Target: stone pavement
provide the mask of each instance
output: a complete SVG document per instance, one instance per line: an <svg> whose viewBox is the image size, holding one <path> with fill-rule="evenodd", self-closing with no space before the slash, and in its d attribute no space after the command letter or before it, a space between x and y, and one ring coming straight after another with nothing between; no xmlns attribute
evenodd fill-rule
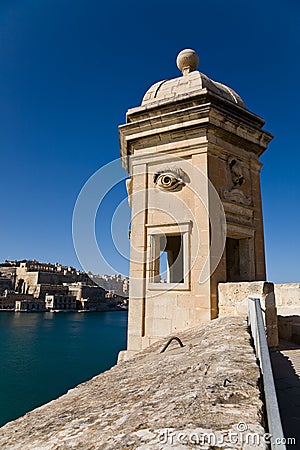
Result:
<svg viewBox="0 0 300 450"><path fill-rule="evenodd" d="M271 352L271 359L277 394L283 429L285 437L294 437L296 440L296 444L292 445L287 445L287 449L296 449L300 448L300 345L285 341L280 341L279 350Z"/></svg>

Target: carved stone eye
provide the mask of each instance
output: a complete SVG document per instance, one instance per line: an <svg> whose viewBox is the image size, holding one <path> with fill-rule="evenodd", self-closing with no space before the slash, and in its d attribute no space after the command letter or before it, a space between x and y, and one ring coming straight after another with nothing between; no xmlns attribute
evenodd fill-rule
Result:
<svg viewBox="0 0 300 450"><path fill-rule="evenodd" d="M154 181L157 186L162 189L169 190L175 190L178 188L180 188L185 184L183 180L172 172L162 172L164 173L157 174Z"/></svg>

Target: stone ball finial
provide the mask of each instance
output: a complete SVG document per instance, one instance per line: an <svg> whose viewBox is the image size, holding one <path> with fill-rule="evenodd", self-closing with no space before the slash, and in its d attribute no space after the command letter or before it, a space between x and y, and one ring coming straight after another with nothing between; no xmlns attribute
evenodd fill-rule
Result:
<svg viewBox="0 0 300 450"><path fill-rule="evenodd" d="M194 50L190 49L183 49L178 55L176 60L177 66L184 76L191 72L197 69L199 62L199 58L197 54Z"/></svg>

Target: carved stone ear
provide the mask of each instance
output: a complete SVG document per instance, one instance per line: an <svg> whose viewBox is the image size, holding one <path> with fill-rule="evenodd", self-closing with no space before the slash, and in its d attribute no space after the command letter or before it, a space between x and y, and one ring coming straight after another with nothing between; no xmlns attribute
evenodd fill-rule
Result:
<svg viewBox="0 0 300 450"><path fill-rule="evenodd" d="M231 157L228 159L228 164L230 169L232 169L232 168L237 162L237 160L235 158Z"/></svg>
<svg viewBox="0 0 300 450"><path fill-rule="evenodd" d="M251 199L243 193L243 191L241 188L245 181L242 164L239 160L234 157L229 157L227 162L231 177L232 182L232 186L230 190L223 190L222 195L224 199L237 203L247 205L247 206L251 204Z"/></svg>
<svg viewBox="0 0 300 450"><path fill-rule="evenodd" d="M172 191L178 191L182 189L185 184L189 181L189 177L182 169L178 168L167 168L154 174L153 179L155 186L163 190Z"/></svg>
<svg viewBox="0 0 300 450"><path fill-rule="evenodd" d="M236 159L237 158L231 157L228 160L228 164L230 171L231 176L233 185L233 188L237 188L243 185L245 181L245 179L243 174L243 170L241 162Z"/></svg>

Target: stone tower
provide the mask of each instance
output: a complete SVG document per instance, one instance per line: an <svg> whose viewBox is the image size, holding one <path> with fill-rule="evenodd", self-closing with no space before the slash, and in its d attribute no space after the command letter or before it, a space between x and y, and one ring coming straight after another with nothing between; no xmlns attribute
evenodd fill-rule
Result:
<svg viewBox="0 0 300 450"><path fill-rule="evenodd" d="M265 261L260 182L261 164L258 159L272 139L272 135L262 129L264 123L263 119L249 111L238 94L230 88L209 78L197 70L199 60L195 51L187 49L180 52L177 58L177 65L182 73L180 77L155 83L146 93L140 106L128 110L125 124L119 127L122 162L130 176L127 185L129 200L132 210L131 230L130 295L127 352L120 357L125 358L144 348L161 337L215 318L218 314L217 284L221 282L265 280Z"/></svg>

